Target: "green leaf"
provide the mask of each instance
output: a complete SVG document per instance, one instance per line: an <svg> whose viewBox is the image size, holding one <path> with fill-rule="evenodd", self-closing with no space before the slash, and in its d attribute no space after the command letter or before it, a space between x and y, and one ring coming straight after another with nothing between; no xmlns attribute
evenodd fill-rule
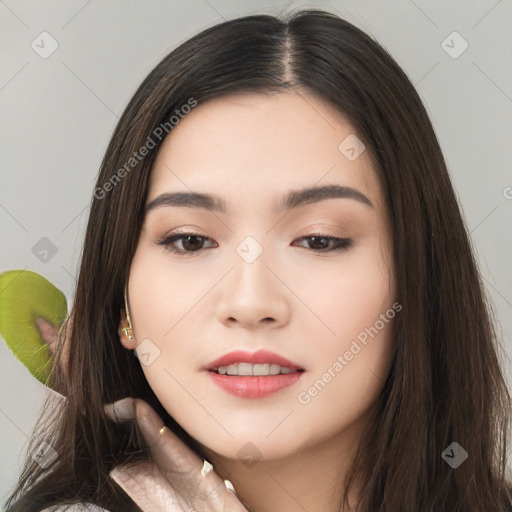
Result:
<svg viewBox="0 0 512 512"><path fill-rule="evenodd" d="M67 317L67 305L65 295L49 281L42 276L34 272L25 270L13 270L0 274L0 331L8 346L13 353L39 381L46 385L51 367L51 353L49 345L45 340L36 322L48 325L49 328L59 328Z"/></svg>

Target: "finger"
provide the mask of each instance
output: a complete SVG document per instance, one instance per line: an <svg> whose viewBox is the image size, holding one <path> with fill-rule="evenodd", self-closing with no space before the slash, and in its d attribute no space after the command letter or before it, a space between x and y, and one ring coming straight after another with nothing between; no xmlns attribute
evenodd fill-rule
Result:
<svg viewBox="0 0 512 512"><path fill-rule="evenodd" d="M168 428L161 432L165 424L149 404L142 400L128 397L104 406L105 414L114 421L119 423L136 418L142 433L156 461L162 468L169 472L194 472L199 473L203 467L203 460L189 448Z"/></svg>
<svg viewBox="0 0 512 512"><path fill-rule="evenodd" d="M139 399L135 399L135 410L136 418L142 433L149 447L156 462L163 471L169 473L186 473L199 475L203 466L203 460L168 428L163 429L164 423L151 406L144 401Z"/></svg>
<svg viewBox="0 0 512 512"><path fill-rule="evenodd" d="M208 505L219 506L227 500L236 502L236 494L227 487L223 479L214 471L212 466L201 458L168 428L164 428L164 423L148 403L135 398L136 408L136 416L143 434L149 446L155 461L164 476L172 486L176 493L185 498L187 502L191 498L197 501L207 500ZM217 508L206 508L205 510L214 510ZM204 509L195 507L199 510Z"/></svg>
<svg viewBox="0 0 512 512"><path fill-rule="evenodd" d="M135 403L134 399L130 397L126 397L111 404L104 405L104 410L106 415L111 418L114 422L119 423L126 421L131 420L135 418Z"/></svg>
<svg viewBox="0 0 512 512"><path fill-rule="evenodd" d="M167 427L163 433L159 433L164 425L162 421L153 409L145 401L128 397L104 406L105 414L118 424L136 418L141 431L156 463L166 475L182 474L190 484L190 475L194 476L192 482L197 484L203 465L203 461L196 453L191 450L174 434Z"/></svg>
<svg viewBox="0 0 512 512"><path fill-rule="evenodd" d="M42 317L36 317L35 322L40 334L41 338L48 346L49 352L51 357L53 357L55 350L58 337L59 326L55 326Z"/></svg>
<svg viewBox="0 0 512 512"><path fill-rule="evenodd" d="M158 510L181 510L181 508L170 508L170 501L176 506L187 506L185 510L189 510L189 506L193 501L195 510L200 511L225 510L234 511L246 511L238 499L231 483L226 484L214 470L212 466L196 454L168 428L164 428L164 423L152 407L143 400L127 398L106 406L106 413L118 421L123 421L135 417L157 467L150 464L116 468L121 473L116 476L112 475L129 496L145 511L157 501L160 508L165 501L166 507ZM118 478L124 476L124 483Z"/></svg>
<svg viewBox="0 0 512 512"><path fill-rule="evenodd" d="M250 509L247 504L243 504L231 491L221 501L214 504L210 496L198 504L192 505L190 498L183 497L170 486L157 468L149 463L141 463L135 466L120 466L111 471L110 476L138 506L143 512L162 512L167 510L189 512L210 512L214 511L233 512L246 512Z"/></svg>

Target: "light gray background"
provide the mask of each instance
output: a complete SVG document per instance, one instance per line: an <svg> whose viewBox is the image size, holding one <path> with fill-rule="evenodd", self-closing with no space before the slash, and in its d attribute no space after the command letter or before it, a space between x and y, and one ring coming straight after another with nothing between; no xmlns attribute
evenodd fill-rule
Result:
<svg viewBox="0 0 512 512"><path fill-rule="evenodd" d="M96 173L116 122L139 83L164 55L188 37L224 19L257 12L277 13L284 7L308 6L325 8L341 15L378 39L407 72L424 101L434 123L476 249L484 279L497 316L508 359L504 362L510 384L512 344L512 271L510 266L512 247L512 158L510 149L512 138L512 0L446 1L401 0L397 1L280 2L220 0L165 1L38 1L0 0L0 36L2 52L0 62L0 143L2 151L2 185L0 191L1 252L0 271L28 268L45 276L65 293L71 305L75 278ZM27 438L47 392L0 342L0 504L14 484ZM470 46L457 58L452 58L441 45L444 40L456 30ZM45 60L31 48L32 41L42 46L40 34L46 31L58 42L58 49ZM48 237L59 251L44 264L31 251L42 237ZM446 42L452 53L462 48L463 42L452 36Z"/></svg>

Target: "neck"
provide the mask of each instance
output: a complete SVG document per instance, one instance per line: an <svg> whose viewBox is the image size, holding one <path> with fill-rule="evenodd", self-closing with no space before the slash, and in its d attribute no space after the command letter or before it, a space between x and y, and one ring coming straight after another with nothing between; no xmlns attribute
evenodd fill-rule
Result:
<svg viewBox="0 0 512 512"><path fill-rule="evenodd" d="M344 486L358 443L361 430L360 422L356 422L336 435L310 447L305 447L283 458L266 460L264 458L252 461L227 458L203 447L208 459L213 465L215 470L223 479L227 479L233 484L239 499L250 512L274 512L278 510L285 512L302 512L306 511L325 512L342 512L355 511L355 503L356 493L355 489L350 491L349 502L351 509L342 507Z"/></svg>

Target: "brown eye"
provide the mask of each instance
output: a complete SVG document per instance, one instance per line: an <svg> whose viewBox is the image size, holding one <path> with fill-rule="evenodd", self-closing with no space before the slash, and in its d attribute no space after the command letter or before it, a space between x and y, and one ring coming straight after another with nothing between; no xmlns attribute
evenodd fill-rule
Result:
<svg viewBox="0 0 512 512"><path fill-rule="evenodd" d="M184 256L184 255L201 251L204 246L204 242L211 239L195 233L180 233L176 234L173 234L158 241L157 244L162 245L168 250L173 253ZM174 245L176 241L181 242L183 248L178 248Z"/></svg>
<svg viewBox="0 0 512 512"><path fill-rule="evenodd" d="M354 240L350 239L344 239L321 234L315 234L302 237L297 240L308 240L308 244L310 249L315 252L322 253L345 250L351 248Z"/></svg>
<svg viewBox="0 0 512 512"><path fill-rule="evenodd" d="M165 249L175 254L182 256L189 255L200 252L205 248L204 245L206 241L212 241L211 239L196 233L178 233L163 238L156 242L159 245L163 245ZM346 250L353 246L353 239L344 239L321 234L314 234L297 239L300 240L307 240L310 250L316 253L323 253ZM175 242L181 242L182 248L176 247Z"/></svg>

